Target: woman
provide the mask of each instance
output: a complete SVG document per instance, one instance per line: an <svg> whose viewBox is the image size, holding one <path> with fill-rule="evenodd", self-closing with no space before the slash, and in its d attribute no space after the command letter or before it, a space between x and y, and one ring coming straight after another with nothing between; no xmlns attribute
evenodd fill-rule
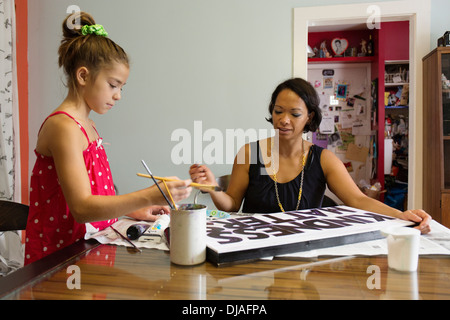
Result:
<svg viewBox="0 0 450 320"><path fill-rule="evenodd" d="M281 83L273 93L269 107L270 119L265 119L272 123L277 136L245 145L238 153L233 166L230 183L226 192L204 191L209 192L217 208L224 211L234 212L239 210L243 201L243 213L264 213L296 210L321 207L326 186L347 206L379 213L418 223L416 227L423 233L428 233L430 229L429 224L431 217L422 210L409 210L402 212L374 199L367 197L356 185L341 161L334 153L310 143L302 138L303 132L316 131L321 121L321 115L319 107L319 99L315 90L306 80L295 78ZM189 171L192 180L199 183L216 184L214 175L207 166L194 164ZM244 162L243 159L252 159Z"/></svg>

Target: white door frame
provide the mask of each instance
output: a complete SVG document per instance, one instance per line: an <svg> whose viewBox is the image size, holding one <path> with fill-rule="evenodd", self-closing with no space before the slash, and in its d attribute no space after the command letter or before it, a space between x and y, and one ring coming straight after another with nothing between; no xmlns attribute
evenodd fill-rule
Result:
<svg viewBox="0 0 450 320"><path fill-rule="evenodd" d="M430 25L431 5L430 0L406 0L401 1L392 1L357 4L294 8L293 35L293 76L307 79L307 58L308 28L312 26L321 26L345 24L356 24L367 23L371 25L375 22L381 22L407 20L410 22L410 45L409 49L410 67L409 153L408 178L408 208L422 208L423 184L423 159L422 155L423 145L423 112L422 59L430 50ZM379 17L373 15L380 13L379 20L375 20Z"/></svg>

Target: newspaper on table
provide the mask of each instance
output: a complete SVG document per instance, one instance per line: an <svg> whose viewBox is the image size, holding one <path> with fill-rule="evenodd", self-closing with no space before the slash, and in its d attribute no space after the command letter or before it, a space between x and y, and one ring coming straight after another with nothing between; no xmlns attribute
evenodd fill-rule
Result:
<svg viewBox="0 0 450 320"><path fill-rule="evenodd" d="M313 258L324 257L347 256L368 256L387 255L388 253L387 243L386 239L375 240L345 245L302 252L296 252L291 254L281 255L276 257L287 259L294 258ZM450 230L435 221L431 221L431 233L420 237L419 255L423 256L450 255Z"/></svg>
<svg viewBox="0 0 450 320"><path fill-rule="evenodd" d="M97 232L87 233L86 232L85 239L94 239L103 244L109 244L116 245L132 247L129 243L124 241L112 228L108 227L103 230ZM163 230L162 231L160 239L156 238L152 240L145 238L147 240L140 240L131 241L139 248L152 248L161 250L168 251L169 249ZM157 224L158 220L154 222L139 221L132 219L127 218L120 219L112 225L115 229L123 235L126 236L129 227L135 224L148 224L149 228Z"/></svg>

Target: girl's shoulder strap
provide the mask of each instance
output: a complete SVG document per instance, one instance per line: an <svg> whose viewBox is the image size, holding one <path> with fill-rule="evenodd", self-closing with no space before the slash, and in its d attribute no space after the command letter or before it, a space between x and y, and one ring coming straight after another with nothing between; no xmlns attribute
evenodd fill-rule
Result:
<svg viewBox="0 0 450 320"><path fill-rule="evenodd" d="M39 133L42 128L42 127L47 120L48 119L53 116L60 114L63 114L67 116L77 123L81 130L85 136L88 142L88 144L90 143L89 138L86 131L85 130L81 124L72 116L68 113L63 111L56 111L49 115L43 122L39 130Z"/></svg>

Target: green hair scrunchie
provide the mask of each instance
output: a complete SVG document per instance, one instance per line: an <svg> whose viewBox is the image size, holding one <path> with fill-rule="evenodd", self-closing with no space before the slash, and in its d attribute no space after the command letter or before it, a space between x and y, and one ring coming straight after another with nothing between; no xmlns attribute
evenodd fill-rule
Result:
<svg viewBox="0 0 450 320"><path fill-rule="evenodd" d="M98 24L94 24L96 25L84 25L81 30L82 35L95 34L95 35L107 37L108 35L103 26Z"/></svg>

